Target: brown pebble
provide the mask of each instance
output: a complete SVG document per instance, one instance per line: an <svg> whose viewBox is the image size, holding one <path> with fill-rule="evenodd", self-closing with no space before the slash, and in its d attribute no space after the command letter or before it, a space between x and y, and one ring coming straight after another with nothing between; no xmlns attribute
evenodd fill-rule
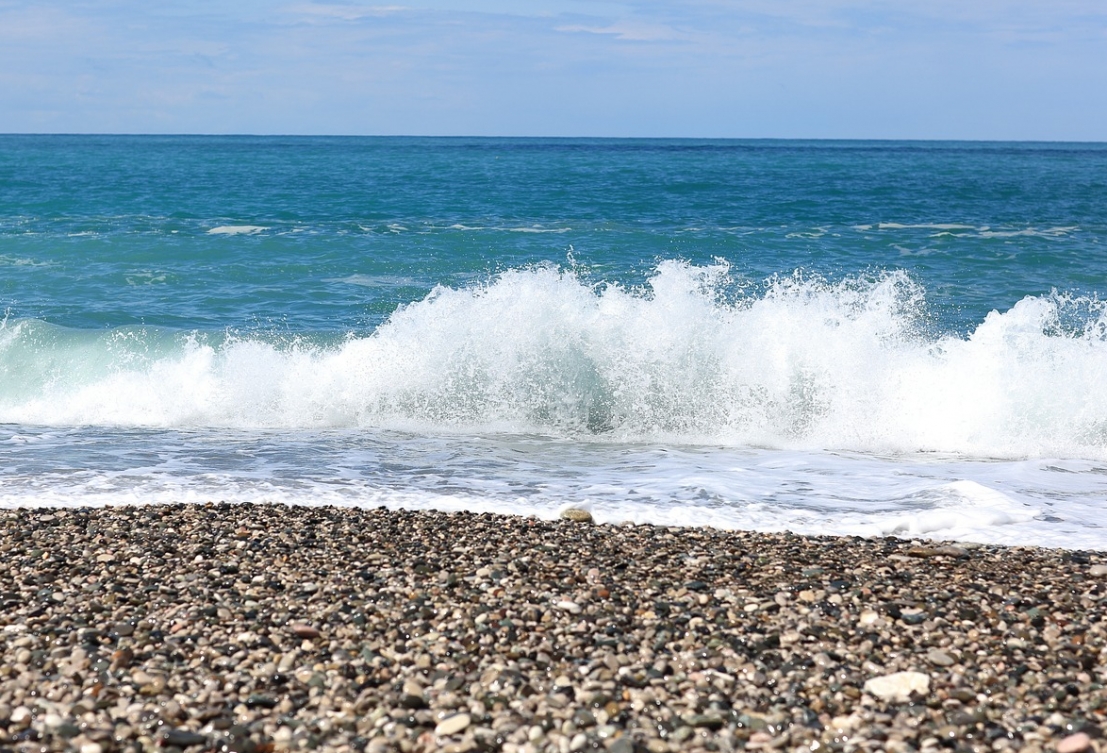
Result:
<svg viewBox="0 0 1107 753"><path fill-rule="evenodd" d="M290 625L291 632L298 637L304 639L313 639L319 637L321 633L318 629L306 624L298 624Z"/></svg>
<svg viewBox="0 0 1107 753"><path fill-rule="evenodd" d="M111 671L116 671L130 666L133 660L134 654L133 650L129 648L125 648L113 652L110 668Z"/></svg>

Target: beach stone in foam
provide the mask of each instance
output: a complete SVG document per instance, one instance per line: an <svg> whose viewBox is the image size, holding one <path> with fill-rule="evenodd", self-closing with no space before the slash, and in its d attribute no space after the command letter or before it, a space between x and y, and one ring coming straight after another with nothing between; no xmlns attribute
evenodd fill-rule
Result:
<svg viewBox="0 0 1107 753"><path fill-rule="evenodd" d="M593 522L593 517L589 511L578 508L568 508L560 513L560 518L574 522L588 523Z"/></svg>
<svg viewBox="0 0 1107 753"><path fill-rule="evenodd" d="M930 680L928 674L911 671L905 671L872 678L867 681L864 686L864 691L875 697L888 702L904 702L909 701L912 693L923 695L929 694Z"/></svg>

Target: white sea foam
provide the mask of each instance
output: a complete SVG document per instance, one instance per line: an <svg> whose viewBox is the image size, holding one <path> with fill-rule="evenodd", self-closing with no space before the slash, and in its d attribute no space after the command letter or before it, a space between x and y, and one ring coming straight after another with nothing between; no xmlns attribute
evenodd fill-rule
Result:
<svg viewBox="0 0 1107 753"><path fill-rule="evenodd" d="M853 229L863 232L873 230L934 230L933 237L950 236L966 236L985 238L1034 237L1055 238L1064 236L1080 230L1079 226L1061 226L1042 228L995 228L985 225L980 226L958 223L905 223L883 222L875 225L867 224L853 226Z"/></svg>
<svg viewBox="0 0 1107 753"><path fill-rule="evenodd" d="M0 330L0 423L174 427L293 428L359 427L428 431L508 431L613 441L665 441L810 450L824 448L872 452L950 452L982 457L1107 458L1107 393L1101 387L1107 368L1107 318L1100 302L1057 295L1025 298L1006 312L992 311L969 337L928 336L924 291L905 274L891 273L832 284L802 277L776 278L755 296L729 284L726 266L700 267L665 261L644 290L587 283L570 272L545 267L510 270L485 285L462 289L437 288L424 300L401 308L373 334L332 345L242 337L176 336L141 329L92 334L58 330L34 321L11 322Z"/></svg>
<svg viewBox="0 0 1107 753"><path fill-rule="evenodd" d="M885 535L1107 550L1107 529L1102 524L1102 501L1107 490L1107 469L1087 461L976 461L950 456L877 456L873 454L589 442L516 435L436 435L372 430L267 432L142 430L89 427L52 430L0 428L5 463L0 466L0 508L222 501L499 512L553 518L566 505L585 507L600 521L822 534Z"/></svg>
<svg viewBox="0 0 1107 753"><path fill-rule="evenodd" d="M957 223L929 223L907 224L890 222L888 223L878 223L876 227L881 230L890 229L924 229L943 230L947 231L952 230L986 230L986 227L979 227L972 225ZM855 227L866 230L871 229L872 225L866 225Z"/></svg>
<svg viewBox="0 0 1107 753"><path fill-rule="evenodd" d="M263 232L269 228L264 226L252 225L226 225L209 229L206 234L213 235L253 235Z"/></svg>
<svg viewBox="0 0 1107 753"><path fill-rule="evenodd" d="M35 267L49 267L56 266L56 262L48 261L39 261L34 259L22 257L14 257L6 255L0 255L0 266L15 266L20 267L24 266Z"/></svg>
<svg viewBox="0 0 1107 753"><path fill-rule="evenodd" d="M992 230L985 228L979 233L980 237L989 238L1003 238L1023 236L1034 237L1045 237L1050 238L1064 236L1080 229L1075 226L1066 226L1064 227L1054 227L1038 229L1034 228L1027 228L1016 230Z"/></svg>

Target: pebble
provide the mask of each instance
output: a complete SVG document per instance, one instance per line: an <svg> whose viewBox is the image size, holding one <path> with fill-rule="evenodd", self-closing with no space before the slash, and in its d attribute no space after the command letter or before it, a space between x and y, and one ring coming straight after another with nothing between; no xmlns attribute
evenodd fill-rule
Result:
<svg viewBox="0 0 1107 753"><path fill-rule="evenodd" d="M167 746L188 747L194 745L201 745L206 744L208 740L207 736L183 729L170 729L163 732L160 737L160 741L162 745Z"/></svg>
<svg viewBox="0 0 1107 753"><path fill-rule="evenodd" d="M589 511L579 508L574 508L570 507L562 511L559 516L562 519L573 522L586 523L593 523L593 516Z"/></svg>
<svg viewBox="0 0 1107 753"><path fill-rule="evenodd" d="M945 667L951 666L956 663L955 659L947 653L938 649L930 649L926 655L927 660L932 664L936 666Z"/></svg>
<svg viewBox="0 0 1107 753"><path fill-rule="evenodd" d="M131 666L134 656L133 649L126 647L115 651L111 655L111 661L109 669L114 672Z"/></svg>
<svg viewBox="0 0 1107 753"><path fill-rule="evenodd" d="M1057 753L1081 753L1092 750L1092 741L1089 735L1083 732L1079 732L1068 736L1059 741L1056 748Z"/></svg>
<svg viewBox="0 0 1107 753"><path fill-rule="evenodd" d="M471 722L471 718L469 714L461 713L445 718L437 724L434 731L436 736L449 736L460 732L468 727Z"/></svg>
<svg viewBox="0 0 1107 753"><path fill-rule="evenodd" d="M903 703L909 701L912 695L926 696L930 689L930 678L927 674L914 671L904 671L871 678L864 683L864 691L879 699L894 703Z"/></svg>
<svg viewBox="0 0 1107 753"><path fill-rule="evenodd" d="M632 739L624 736L612 740L607 746L608 753L635 753L635 747Z"/></svg>
<svg viewBox="0 0 1107 753"><path fill-rule="evenodd" d="M295 623L290 626L290 631L297 637L303 639L312 639L320 637L321 634L319 630L309 625L301 623Z"/></svg>
<svg viewBox="0 0 1107 753"><path fill-rule="evenodd" d="M31 710L24 706L18 706L11 713L8 721L8 725L13 728L19 730L28 727L33 717Z"/></svg>
<svg viewBox="0 0 1107 753"><path fill-rule="evenodd" d="M112 626L112 631L119 636L124 637L133 635L134 631L134 625L128 622L122 622Z"/></svg>

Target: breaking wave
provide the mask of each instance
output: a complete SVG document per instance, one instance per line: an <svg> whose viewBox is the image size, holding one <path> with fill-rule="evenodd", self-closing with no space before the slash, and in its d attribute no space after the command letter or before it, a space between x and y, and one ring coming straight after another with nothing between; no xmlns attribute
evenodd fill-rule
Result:
<svg viewBox="0 0 1107 753"><path fill-rule="evenodd" d="M400 308L374 332L337 341L133 328L97 332L65 329L32 319L0 324L0 423L158 427L300 428L359 427L445 432L521 432L578 438L893 452L951 452L983 457L1107 457L1107 310L1101 301L1058 294L1022 299L1006 312L993 311L966 336L931 332L923 288L904 272L885 272L832 282L798 274L753 285L731 279L728 268L667 261L641 289L594 281L574 271L545 266L509 270L480 286L436 289L425 299Z"/></svg>

